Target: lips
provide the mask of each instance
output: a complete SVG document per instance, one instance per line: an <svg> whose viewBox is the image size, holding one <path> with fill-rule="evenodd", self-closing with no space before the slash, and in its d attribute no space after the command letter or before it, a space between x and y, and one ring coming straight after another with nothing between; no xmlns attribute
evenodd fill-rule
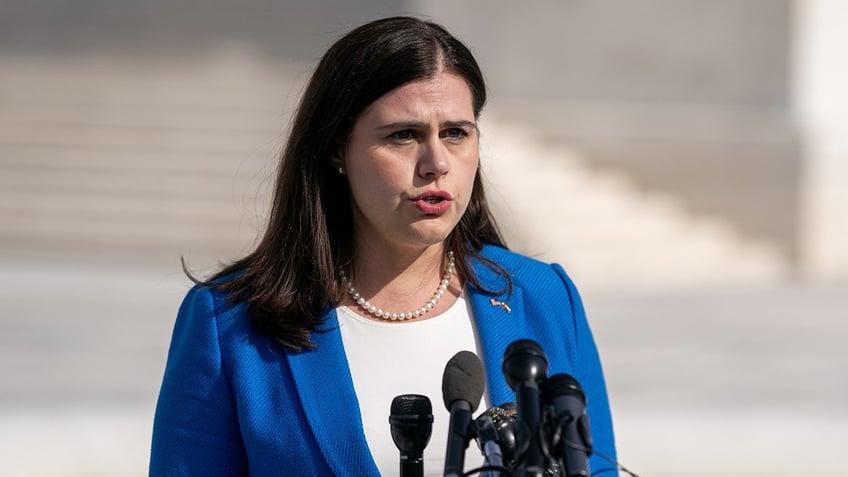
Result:
<svg viewBox="0 0 848 477"><path fill-rule="evenodd" d="M453 198L447 191L428 191L412 199L416 207L425 214L430 215L441 215L448 211L452 204Z"/></svg>

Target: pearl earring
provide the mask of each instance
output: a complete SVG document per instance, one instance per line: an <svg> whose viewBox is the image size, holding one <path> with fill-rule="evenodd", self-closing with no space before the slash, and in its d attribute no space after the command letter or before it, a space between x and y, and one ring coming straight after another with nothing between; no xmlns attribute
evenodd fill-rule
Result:
<svg viewBox="0 0 848 477"><path fill-rule="evenodd" d="M338 170L339 174L344 175L345 175L344 169L341 167L339 167Z"/></svg>

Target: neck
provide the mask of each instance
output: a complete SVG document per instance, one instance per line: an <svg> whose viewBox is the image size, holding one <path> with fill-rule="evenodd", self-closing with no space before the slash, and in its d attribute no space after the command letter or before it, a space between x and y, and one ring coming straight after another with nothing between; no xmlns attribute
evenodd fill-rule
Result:
<svg viewBox="0 0 848 477"><path fill-rule="evenodd" d="M357 288L363 291L377 291L369 288L391 288L400 286L405 288L412 287L424 286L432 280L440 277L444 272L446 253L444 245L440 243L428 247L417 249L394 249L375 247L364 244L358 247L354 261L353 276L357 284Z"/></svg>
<svg viewBox="0 0 848 477"><path fill-rule="evenodd" d="M367 300L379 308L391 311L402 312L419 308L431 298L443 279L447 265L447 252L442 242L419 250L380 250L366 245L358 247L352 274L349 278L357 291ZM455 272L444 296L428 316L436 316L453 304L461 291L461 283ZM345 302L350 306L356 307L351 298L346 296Z"/></svg>

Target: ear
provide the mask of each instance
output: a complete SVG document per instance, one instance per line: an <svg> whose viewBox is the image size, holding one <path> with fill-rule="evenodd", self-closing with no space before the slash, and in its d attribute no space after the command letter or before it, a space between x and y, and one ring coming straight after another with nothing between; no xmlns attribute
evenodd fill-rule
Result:
<svg viewBox="0 0 848 477"><path fill-rule="evenodd" d="M346 175L346 171L343 158L339 155L334 155L330 160L332 166L338 173L342 175Z"/></svg>

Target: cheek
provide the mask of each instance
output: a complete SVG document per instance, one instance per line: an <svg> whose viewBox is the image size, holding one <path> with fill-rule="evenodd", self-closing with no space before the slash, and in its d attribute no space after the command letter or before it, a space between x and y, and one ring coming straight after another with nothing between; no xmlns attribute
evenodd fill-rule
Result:
<svg viewBox="0 0 848 477"><path fill-rule="evenodd" d="M474 163L463 165L461 186L457 188L463 192L457 197L460 215L464 215L470 203L474 188L475 179L477 171L477 165L476 161Z"/></svg>
<svg viewBox="0 0 848 477"><path fill-rule="evenodd" d="M382 167L378 164L372 164L370 168L359 169L350 175L349 180L354 200L360 208L389 207L403 189L399 185L397 174L390 168Z"/></svg>
<svg viewBox="0 0 848 477"><path fill-rule="evenodd" d="M479 160L476 154L467 161L463 163L463 171L462 169L463 182L468 192L467 191L469 197L473 189L474 182L478 172L479 164Z"/></svg>

